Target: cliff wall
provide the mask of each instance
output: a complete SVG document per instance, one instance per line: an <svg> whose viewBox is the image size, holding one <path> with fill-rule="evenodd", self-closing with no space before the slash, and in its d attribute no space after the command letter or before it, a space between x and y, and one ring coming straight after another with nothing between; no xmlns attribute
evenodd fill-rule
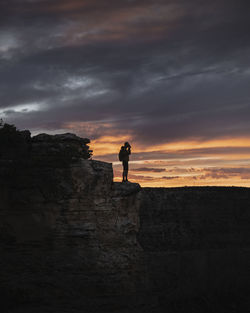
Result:
<svg viewBox="0 0 250 313"><path fill-rule="evenodd" d="M138 239L145 253L151 293L157 296L158 307L162 309L166 308L171 312L185 312L189 311L196 312L244 312L249 310L250 306L249 296L250 286L250 190L249 188L199 187L190 188L145 188L141 191L140 222L140 230Z"/></svg>
<svg viewBox="0 0 250 313"><path fill-rule="evenodd" d="M135 312L229 312L246 312L250 306L249 300L250 282L250 210L250 188L141 188L138 184L124 183L113 183L113 172L111 164L92 160L88 160L90 153L87 145L90 141L71 134L53 136L41 135L31 138L28 131L8 139L6 149L0 148L0 289L1 311L8 313L81 312L114 312L118 313Z"/></svg>
<svg viewBox="0 0 250 313"><path fill-rule="evenodd" d="M112 164L84 159L81 148L83 142L77 137L70 134L56 136L41 135L30 139L29 134L27 146L17 144L24 152L20 159L18 149L5 150L1 157L0 170L0 288L1 305L5 312L88 312L114 312L129 308L130 304L136 305L138 290L142 290L144 276L141 258L142 250L136 238L139 228L140 185L136 184L127 184L113 183L113 175Z"/></svg>

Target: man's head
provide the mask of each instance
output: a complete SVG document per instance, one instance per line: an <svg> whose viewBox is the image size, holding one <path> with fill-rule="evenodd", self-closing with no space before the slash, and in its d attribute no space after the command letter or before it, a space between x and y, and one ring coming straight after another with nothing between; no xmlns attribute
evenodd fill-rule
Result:
<svg viewBox="0 0 250 313"><path fill-rule="evenodd" d="M129 143L127 142L125 142L124 145L126 148L129 147L131 147Z"/></svg>

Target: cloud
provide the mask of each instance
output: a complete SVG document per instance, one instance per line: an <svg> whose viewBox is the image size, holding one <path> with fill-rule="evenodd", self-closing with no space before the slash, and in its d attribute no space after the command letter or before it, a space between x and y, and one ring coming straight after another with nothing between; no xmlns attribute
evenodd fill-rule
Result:
<svg viewBox="0 0 250 313"><path fill-rule="evenodd" d="M225 179L232 180L232 179L237 177L244 180L245 179L249 179L250 177L250 168L241 167L231 168L219 168L213 167L215 168L205 168L200 171L206 173L202 175L196 176L196 179L203 180L209 179L211 178L215 180Z"/></svg>
<svg viewBox="0 0 250 313"><path fill-rule="evenodd" d="M211 163L215 162L216 163L220 162L220 158L224 163L228 158L232 160L234 156L236 162L238 162L243 158L249 162L250 148L249 146L231 146L227 147L220 147L198 148L178 150L160 150L155 151L143 152L143 146L141 152L133 152L131 158L133 161L148 160L159 162L164 162L162 163L155 163L162 166L177 165L187 164L188 165L202 164ZM100 155L103 160L117 161L117 153L108 153L108 150L105 155ZM97 155L96 157L101 157Z"/></svg>
<svg viewBox="0 0 250 313"><path fill-rule="evenodd" d="M165 176L161 177L161 179L166 180L171 180L178 179L181 177L179 176Z"/></svg>
<svg viewBox="0 0 250 313"><path fill-rule="evenodd" d="M0 3L0 17L2 29L0 33L0 88L1 100L0 107L7 121L15 123L21 128L51 130L66 129L70 124L72 132L80 132L79 125L86 125L83 135L95 139L105 135L114 134L118 135L129 134L137 144L153 146L161 143L191 139L204 140L226 136L248 136L250 129L249 118L250 114L249 95L250 72L249 67L250 56L249 11L249 3L245 1L222 0L212 3L197 0L183 1L138 0L134 1L112 0L108 2L103 0L69 1L63 0L25 1L14 0ZM28 106L33 103L39 103L39 110L16 111L15 107ZM96 127L88 127L92 123Z"/></svg>
<svg viewBox="0 0 250 313"><path fill-rule="evenodd" d="M144 167L142 168L135 168L131 169L131 171L140 172L152 172L159 173L164 172L167 170L164 168L156 168Z"/></svg>

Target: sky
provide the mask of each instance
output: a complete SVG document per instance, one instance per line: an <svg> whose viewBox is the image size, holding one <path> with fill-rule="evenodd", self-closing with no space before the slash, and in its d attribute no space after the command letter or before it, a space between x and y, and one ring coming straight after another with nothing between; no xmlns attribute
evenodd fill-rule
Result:
<svg viewBox="0 0 250 313"><path fill-rule="evenodd" d="M30 129L33 135L43 132L54 133L72 132L91 140L91 147L94 151L93 159L105 161L113 163L115 181L120 181L122 168L117 156L121 145L126 141L130 142L132 149L130 164L129 180L145 186L161 187L222 185L229 186L250 186L250 2L244 0L72 0L0 0L0 116L6 122L15 124L19 129Z"/></svg>

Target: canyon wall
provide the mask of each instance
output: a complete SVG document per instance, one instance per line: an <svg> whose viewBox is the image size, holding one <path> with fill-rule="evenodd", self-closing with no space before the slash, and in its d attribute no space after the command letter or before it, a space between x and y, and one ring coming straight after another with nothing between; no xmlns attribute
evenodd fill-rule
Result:
<svg viewBox="0 0 250 313"><path fill-rule="evenodd" d="M250 275L250 209L250 188L141 188L138 184L113 182L112 164L89 160L88 139L83 139L71 134L53 136L41 135L31 138L29 133L24 132L0 150L0 288L1 311L5 313L110 312L122 313L131 312L222 312L246 312L249 307Z"/></svg>
<svg viewBox="0 0 250 313"><path fill-rule="evenodd" d="M81 153L82 140L71 134L54 136L42 135L31 138L26 133L28 140L25 145L13 143L16 148L3 151L0 166L0 288L1 305L6 312L72 312L76 311L93 312L113 312L136 306L139 299L139 291L144 289L144 280L142 256L142 250L136 238L139 228L140 185L113 183L113 175L112 164L85 159ZM18 153L19 146L23 153Z"/></svg>
<svg viewBox="0 0 250 313"><path fill-rule="evenodd" d="M189 311L196 312L247 312L250 307L249 295L250 284L250 189L246 188L204 187L187 187L185 188L144 188L142 191L140 211L140 230L138 239L144 251L147 262L147 270L152 294L157 295L158 307L166 308L171 312L185 312Z"/></svg>

